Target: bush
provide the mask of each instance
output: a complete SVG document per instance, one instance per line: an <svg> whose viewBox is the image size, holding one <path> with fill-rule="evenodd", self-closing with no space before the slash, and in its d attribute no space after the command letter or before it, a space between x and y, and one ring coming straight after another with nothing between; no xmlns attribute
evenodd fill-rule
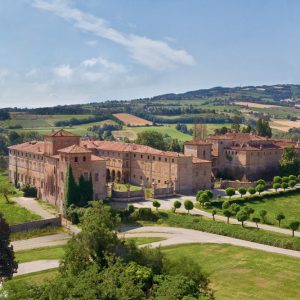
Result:
<svg viewBox="0 0 300 300"><path fill-rule="evenodd" d="M261 192L264 191L265 187L265 185L261 184L259 184L256 186L256 190L259 194L259 196Z"/></svg>
<svg viewBox="0 0 300 300"><path fill-rule="evenodd" d="M288 188L288 183L287 182L283 182L281 185L281 186L284 190Z"/></svg>
<svg viewBox="0 0 300 300"><path fill-rule="evenodd" d="M279 176L275 176L273 179L273 183L275 184L276 183L281 184L282 182L282 178Z"/></svg>
<svg viewBox="0 0 300 300"><path fill-rule="evenodd" d="M281 186L281 184L279 183L275 183L274 182L273 187L275 189L276 193L277 191Z"/></svg>
<svg viewBox="0 0 300 300"><path fill-rule="evenodd" d="M261 179L256 182L256 186L261 185L266 186L266 182L262 179Z"/></svg>
<svg viewBox="0 0 300 300"><path fill-rule="evenodd" d="M227 200L223 202L222 207L223 210L228 209L229 209L230 205L231 205L230 201Z"/></svg>
<svg viewBox="0 0 300 300"><path fill-rule="evenodd" d="M139 209L135 211L132 215L132 219L134 220L149 221L155 221L157 220L157 216L152 212L151 208L139 208Z"/></svg>
<svg viewBox="0 0 300 300"><path fill-rule="evenodd" d="M250 187L249 186L248 191L250 195L254 195L256 193L256 189L254 187Z"/></svg>
<svg viewBox="0 0 300 300"><path fill-rule="evenodd" d="M294 180L290 180L288 184L290 187L294 187L296 185L296 181Z"/></svg>
<svg viewBox="0 0 300 300"><path fill-rule="evenodd" d="M287 176L283 176L285 177L282 177L282 183L288 183L289 179Z"/></svg>
<svg viewBox="0 0 300 300"><path fill-rule="evenodd" d="M36 187L30 186L29 184L25 184L22 188L23 194L24 192L24 197L35 197L36 199L37 195L37 191Z"/></svg>
<svg viewBox="0 0 300 300"><path fill-rule="evenodd" d="M230 199L235 193L235 189L230 187L226 189L225 192L227 196L229 196Z"/></svg>
<svg viewBox="0 0 300 300"><path fill-rule="evenodd" d="M238 192L239 192L241 196L245 195L247 191L244 187L240 187L238 190Z"/></svg>
<svg viewBox="0 0 300 300"><path fill-rule="evenodd" d="M288 177L290 182L292 180L295 181L296 181L297 177L295 175L291 175Z"/></svg>

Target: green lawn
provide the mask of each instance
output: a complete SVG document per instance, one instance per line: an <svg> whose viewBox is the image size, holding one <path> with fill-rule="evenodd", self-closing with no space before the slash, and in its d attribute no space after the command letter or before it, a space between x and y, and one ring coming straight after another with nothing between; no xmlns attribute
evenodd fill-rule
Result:
<svg viewBox="0 0 300 300"><path fill-rule="evenodd" d="M151 243L158 242L164 240L165 240L165 238L159 237L126 237L126 240L131 240L135 241L136 245L145 245Z"/></svg>
<svg viewBox="0 0 300 300"><path fill-rule="evenodd" d="M8 204L7 202L3 195L0 195L0 212L3 214L5 219L8 224L16 224L35 220L39 220L42 218L41 217L35 214L20 206L15 202L14 202L12 197L9 202ZM14 189L12 185L8 183L8 178L6 175L0 174L0 185L10 185L12 189ZM17 191L15 191L15 195L21 194Z"/></svg>
<svg viewBox="0 0 300 300"><path fill-rule="evenodd" d="M14 283L27 284L41 284L53 279L54 277L58 275L58 269L49 269L51 270L47 270L33 273L17 276L15 277L11 280L6 283L7 284L11 283L10 282Z"/></svg>
<svg viewBox="0 0 300 300"><path fill-rule="evenodd" d="M254 200L246 201L240 204L242 206L246 205L253 208L255 211L254 215L258 215L260 210L264 209L268 212L267 217L267 223L273 225L278 226L278 222L274 219L277 213L282 212L287 218L281 222L281 227L288 227L289 222L296 220L300 222L300 194L296 195L288 195L279 197L269 198L261 200ZM222 210L218 210L217 214L222 214Z"/></svg>
<svg viewBox="0 0 300 300"><path fill-rule="evenodd" d="M223 299L263 300L270 299L274 300L291 299L299 299L300 295L300 259L234 246L223 244L192 244L188 245L174 246L162 249L169 259L176 259L183 256L190 257L199 263L203 270L209 277L213 291L214 289L216 299Z"/></svg>
<svg viewBox="0 0 300 300"><path fill-rule="evenodd" d="M127 187L126 184L115 184L114 187L115 190L123 192L127 191ZM141 190L141 187L139 186L130 185L130 191L136 191Z"/></svg>
<svg viewBox="0 0 300 300"><path fill-rule="evenodd" d="M44 260L44 259L48 260L61 259L64 255L65 249L65 245L60 245L62 246L57 246L41 248L34 249L21 251L16 252L16 260L20 263L29 262L39 260Z"/></svg>
<svg viewBox="0 0 300 300"><path fill-rule="evenodd" d="M27 239L44 236L64 232L64 228L62 227L44 227L46 228L37 229L26 231L19 232L15 233L12 233L10 237L12 242L13 241L22 240Z"/></svg>

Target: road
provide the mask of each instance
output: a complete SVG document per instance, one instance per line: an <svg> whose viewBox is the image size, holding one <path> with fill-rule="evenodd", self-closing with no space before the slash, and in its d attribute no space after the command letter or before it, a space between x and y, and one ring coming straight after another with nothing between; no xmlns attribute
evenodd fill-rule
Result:
<svg viewBox="0 0 300 300"><path fill-rule="evenodd" d="M133 237L163 237L165 240L148 244L151 247L167 246L183 244L198 243L208 243L227 244L265 251L267 252L300 258L300 252L292 250L280 248L242 240L224 236L188 229L171 227L157 226L146 226L144 227L132 228L128 227L123 229L119 235L120 238ZM44 270L58 267L59 261L57 260L48 260L43 261L36 261L19 264L19 268L18 272L15 276Z"/></svg>

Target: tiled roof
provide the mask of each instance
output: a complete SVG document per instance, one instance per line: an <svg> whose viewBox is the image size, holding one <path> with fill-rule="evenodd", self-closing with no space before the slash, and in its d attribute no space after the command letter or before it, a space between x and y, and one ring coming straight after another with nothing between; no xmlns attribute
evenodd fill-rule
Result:
<svg viewBox="0 0 300 300"><path fill-rule="evenodd" d="M212 135L208 137L208 140L233 140L238 142L257 141L263 141L268 140L267 138L252 134L248 133L225 133L227 134L219 135Z"/></svg>
<svg viewBox="0 0 300 300"><path fill-rule="evenodd" d="M70 146L62 149L58 150L58 152L65 153L72 153L76 154L85 153L91 153L91 151L83 147L79 146L75 144L75 145Z"/></svg>
<svg viewBox="0 0 300 300"><path fill-rule="evenodd" d="M210 160L206 160L195 157L192 158L192 162L193 164L202 163L211 163L211 161Z"/></svg>
<svg viewBox="0 0 300 300"><path fill-rule="evenodd" d="M107 160L103 158L95 155L91 155L91 160L94 161L105 161Z"/></svg>
<svg viewBox="0 0 300 300"><path fill-rule="evenodd" d="M75 137L77 136L78 138L78 135L74 134L63 129L61 129L57 131L53 131L44 135L44 136L48 137L52 136L50 137Z"/></svg>
<svg viewBox="0 0 300 300"><path fill-rule="evenodd" d="M154 155L158 155L172 157L184 157L184 155L180 153L168 151L162 151L148 146L131 143L127 143L110 141L81 141L81 145L87 148L88 149L96 149L106 151L132 152L148 154Z"/></svg>
<svg viewBox="0 0 300 300"><path fill-rule="evenodd" d="M201 140L190 140L192 141L187 141L183 144L188 145L212 145L210 144L212 143Z"/></svg>
<svg viewBox="0 0 300 300"><path fill-rule="evenodd" d="M42 141L30 141L32 142L28 142L11 146L7 148L14 150L21 151L22 151L30 153L39 154L43 154L44 152L44 142Z"/></svg>

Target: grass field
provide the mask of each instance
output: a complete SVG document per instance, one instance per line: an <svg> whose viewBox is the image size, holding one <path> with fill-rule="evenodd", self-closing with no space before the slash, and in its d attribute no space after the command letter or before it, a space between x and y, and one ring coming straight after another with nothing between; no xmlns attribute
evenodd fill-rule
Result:
<svg viewBox="0 0 300 300"><path fill-rule="evenodd" d="M20 251L16 252L16 260L20 263L29 262L38 260L42 260L46 259L47 260L60 259L64 256L65 250L65 246L52 246L54 247L49 247L33 249L29 250Z"/></svg>
<svg viewBox="0 0 300 300"><path fill-rule="evenodd" d="M163 248L163 252L171 259L177 259L184 256L192 258L199 263L205 273L209 276L210 284L215 293L216 299L247 300L263 300L270 299L274 300L291 299L299 299L300 295L300 259L239 247L223 244L224 245L208 244L193 244Z"/></svg>
<svg viewBox="0 0 300 300"><path fill-rule="evenodd" d="M131 240L135 241L136 245L145 245L150 243L157 242L164 240L165 240L165 238L159 237L126 237L126 240Z"/></svg>
<svg viewBox="0 0 300 300"><path fill-rule="evenodd" d="M14 203L13 198L11 198L8 204L7 202L3 195L0 195L0 211L4 216L5 219L8 224L16 224L26 222L28 221L39 220L41 219L41 217L35 214L20 206L15 202ZM4 184L8 184L8 178L6 175L0 174L0 185ZM15 194L18 195L18 193Z"/></svg>
<svg viewBox="0 0 300 300"><path fill-rule="evenodd" d="M22 283L33 284L41 284L52 279L56 276L58 275L58 269L49 269L51 270L42 271L18 276L13 278L11 281L7 282L9 285L9 282L15 283L19 283L24 284Z"/></svg>
<svg viewBox="0 0 300 300"><path fill-rule="evenodd" d="M127 191L127 187L126 184L115 184L114 187L115 190L123 192ZM139 186L130 185L130 191L136 191L141 190L141 187Z"/></svg>
<svg viewBox="0 0 300 300"><path fill-rule="evenodd" d="M44 227L46 228L37 229L26 231L18 232L16 233L12 233L10 237L12 242L13 241L28 239L36 237L39 237L64 232L64 228L62 227Z"/></svg>
<svg viewBox="0 0 300 300"><path fill-rule="evenodd" d="M113 133L114 136L123 138L126 137L131 140L137 139L136 138L138 133L145 131L155 131L163 134L168 134L171 138L176 139L180 141L188 141L192 139L192 135L185 134L177 130L176 129L176 124L165 124L161 126L155 126L147 127L149 126L139 127L124 127L123 130L115 131ZM231 124L225 123L227 124L207 124L207 133L209 134L213 134L214 130L221 127L225 126L230 128ZM193 124L187 124L188 129L193 128Z"/></svg>

